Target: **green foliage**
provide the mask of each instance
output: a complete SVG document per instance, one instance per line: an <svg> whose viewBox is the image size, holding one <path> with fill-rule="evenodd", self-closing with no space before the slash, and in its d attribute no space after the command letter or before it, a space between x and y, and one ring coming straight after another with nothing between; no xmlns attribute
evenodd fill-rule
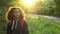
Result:
<svg viewBox="0 0 60 34"><path fill-rule="evenodd" d="M24 6L22 2L21 1L23 0L0 0L0 5L1 3L0 7L2 7L6 8L7 7L8 8L10 6L18 6L22 7L23 10L27 13L40 14L45 15L50 15L60 17L60 1L59 3L60 0L47 0L41 1L41 0L35 3L35 5L30 7L30 8L25 5ZM1 10L2 10L2 9L1 8ZM27 12L27 11L28 11L29 12Z"/></svg>
<svg viewBox="0 0 60 34"><path fill-rule="evenodd" d="M60 17L60 1L59 3L60 0L55 0L55 4L56 6L55 10L54 15Z"/></svg>
<svg viewBox="0 0 60 34"><path fill-rule="evenodd" d="M19 6L22 7L22 9L24 9L26 13L35 13L35 14L52 15L52 16L57 16L57 17L60 17L60 2L59 2L60 0L46 0L45 2L40 1L36 3L36 5L30 8L29 8L30 11L28 11L28 8L21 3L21 0L19 1L19 0L0 0L0 34L6 34L6 26L7 26L6 16L5 15L7 11L9 6ZM26 18L26 20L28 22L28 25L29 25L29 32L30 32L30 34L60 34L60 27L59 27L60 26L60 22L59 23L49 19L45 19L45 18L39 17L38 19L35 19L35 18L33 19L33 18ZM30 11L31 11L31 12Z"/></svg>
<svg viewBox="0 0 60 34"><path fill-rule="evenodd" d="M7 8L3 7L0 7L0 34L2 34L6 33L6 24L7 22L5 17L6 17L5 13L6 15Z"/></svg>

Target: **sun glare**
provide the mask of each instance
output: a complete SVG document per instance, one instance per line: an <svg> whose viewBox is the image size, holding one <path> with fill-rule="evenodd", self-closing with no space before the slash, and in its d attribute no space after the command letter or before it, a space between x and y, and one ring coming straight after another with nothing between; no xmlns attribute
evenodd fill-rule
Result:
<svg viewBox="0 0 60 34"><path fill-rule="evenodd" d="M34 2L34 0L23 0L21 1L27 5L32 5Z"/></svg>

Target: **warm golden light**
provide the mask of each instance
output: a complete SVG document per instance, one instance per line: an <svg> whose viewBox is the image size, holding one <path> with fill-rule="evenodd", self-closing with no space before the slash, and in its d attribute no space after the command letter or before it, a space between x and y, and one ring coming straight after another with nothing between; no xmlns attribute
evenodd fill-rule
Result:
<svg viewBox="0 0 60 34"><path fill-rule="evenodd" d="M27 5L31 5L34 4L34 0L23 0L21 1Z"/></svg>

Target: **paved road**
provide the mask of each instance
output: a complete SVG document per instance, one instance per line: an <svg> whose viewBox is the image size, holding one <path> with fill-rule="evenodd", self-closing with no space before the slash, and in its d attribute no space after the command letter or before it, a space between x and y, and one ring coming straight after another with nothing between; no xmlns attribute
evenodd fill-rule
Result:
<svg viewBox="0 0 60 34"><path fill-rule="evenodd" d="M38 18L38 16L39 16L51 19L57 22L60 22L60 18L55 17L51 16L40 15L32 14L28 14L29 17L33 18ZM33 17L31 17L31 16L32 16Z"/></svg>

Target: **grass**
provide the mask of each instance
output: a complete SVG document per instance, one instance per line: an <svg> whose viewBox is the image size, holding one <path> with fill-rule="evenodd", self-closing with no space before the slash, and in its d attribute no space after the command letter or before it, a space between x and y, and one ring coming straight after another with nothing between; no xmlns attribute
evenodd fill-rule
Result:
<svg viewBox="0 0 60 34"><path fill-rule="evenodd" d="M53 20L41 17L35 18L28 17L30 18L28 18L27 16L26 20L28 24L29 28L29 33L32 34L60 34L60 22L53 21Z"/></svg>
<svg viewBox="0 0 60 34"><path fill-rule="evenodd" d="M26 21L28 23L29 29L29 34L60 34L60 22L57 22L50 19L44 18L40 16L37 17L39 18L35 17L37 18L31 17L30 18L27 14ZM5 27L6 23L1 24L1 28L0 26L1 30L0 28L0 34L6 34L6 25Z"/></svg>

